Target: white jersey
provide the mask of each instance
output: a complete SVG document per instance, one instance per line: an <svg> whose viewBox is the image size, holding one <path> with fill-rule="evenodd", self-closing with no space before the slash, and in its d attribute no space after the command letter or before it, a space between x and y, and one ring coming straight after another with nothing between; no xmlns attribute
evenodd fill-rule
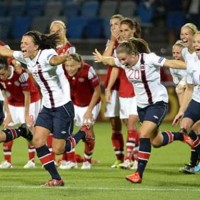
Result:
<svg viewBox="0 0 200 200"><path fill-rule="evenodd" d="M30 72L33 76L37 83L40 87L42 95L42 103L45 107L49 108L53 108L61 106L65 104L71 100L70 97L70 91L69 84L66 78L65 77L62 65L56 66L52 66L48 63L53 56L57 55L56 51L53 49L47 49L45 50L40 50L35 58L32 60L29 58L24 58L22 52L20 51L14 51L13 55L15 59L27 65L27 67Z"/></svg>
<svg viewBox="0 0 200 200"><path fill-rule="evenodd" d="M128 68L121 64L117 58L115 58L115 64L120 67L124 68L129 81L133 83L136 95L137 103L139 107L143 108L154 103L161 101L168 103L168 96L166 88L161 84L160 79L160 68L164 63L166 59L158 56L157 55L153 53L149 53L149 54L144 53L139 55L138 63L130 68ZM144 65L145 66L141 65L141 55L143 55Z"/></svg>
<svg viewBox="0 0 200 200"><path fill-rule="evenodd" d="M188 61L187 68L187 78L186 80L188 84L191 84L196 85L194 88L192 96L192 99L200 103L200 61L197 57L195 58L189 62Z"/></svg>
<svg viewBox="0 0 200 200"><path fill-rule="evenodd" d="M192 60L196 57L197 57L196 53L195 52L191 53L189 51L187 47L185 48L183 48L181 52L183 58L186 63L187 63L191 60Z"/></svg>
<svg viewBox="0 0 200 200"><path fill-rule="evenodd" d="M186 78L186 70L174 69L170 68L170 70L173 80L174 84L176 84L177 85L185 76Z"/></svg>

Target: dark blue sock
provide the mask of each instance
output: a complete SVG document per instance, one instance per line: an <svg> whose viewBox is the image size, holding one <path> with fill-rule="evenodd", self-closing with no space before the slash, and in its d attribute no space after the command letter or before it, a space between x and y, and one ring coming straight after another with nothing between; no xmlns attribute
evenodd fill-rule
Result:
<svg viewBox="0 0 200 200"><path fill-rule="evenodd" d="M150 139L148 138L140 138L139 142L140 146L139 144L138 160L138 167L137 171L139 172L141 178L143 175L143 173L148 162L150 156L151 150L151 146Z"/></svg>
<svg viewBox="0 0 200 200"><path fill-rule="evenodd" d="M51 175L52 179L61 180L61 178L58 172L54 163L54 162L51 152L50 152L48 147L45 145L43 146L42 146L38 148L36 148L37 155L44 167L49 173Z"/></svg>
<svg viewBox="0 0 200 200"><path fill-rule="evenodd" d="M73 137L75 141L76 144L78 144L78 143L81 139L85 138L85 132L80 130L74 135L73 136ZM67 140L65 150L65 152L68 152L73 148L71 144L70 140Z"/></svg>

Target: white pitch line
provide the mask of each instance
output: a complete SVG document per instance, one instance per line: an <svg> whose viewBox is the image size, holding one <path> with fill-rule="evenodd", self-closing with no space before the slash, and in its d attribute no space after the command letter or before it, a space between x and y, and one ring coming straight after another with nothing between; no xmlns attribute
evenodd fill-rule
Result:
<svg viewBox="0 0 200 200"><path fill-rule="evenodd" d="M200 192L200 188L169 188L165 187L159 188L150 188L146 187L138 188L134 188L133 189L134 185L131 186L126 188L120 188L102 187L72 187L68 186L60 187L55 187L53 188L58 189L63 190L61 189L67 190L65 189L74 190L89 190L94 191L92 190L107 191L143 191L150 191L157 192L155 191L173 192ZM0 188L4 189L8 188L7 189L13 188L11 189L52 189L52 187L34 186L11 186L7 185L9 186L0 186Z"/></svg>

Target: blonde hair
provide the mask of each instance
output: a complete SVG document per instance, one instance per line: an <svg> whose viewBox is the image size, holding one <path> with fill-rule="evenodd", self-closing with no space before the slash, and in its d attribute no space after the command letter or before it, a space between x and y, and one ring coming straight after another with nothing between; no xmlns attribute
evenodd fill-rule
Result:
<svg viewBox="0 0 200 200"><path fill-rule="evenodd" d="M66 26L64 22L60 20L56 20L52 21L50 25L50 30L54 24L58 24L61 25L65 30L66 28Z"/></svg>
<svg viewBox="0 0 200 200"><path fill-rule="evenodd" d="M116 14L112 16L111 16L110 20L115 19L119 19L120 21L124 19L124 16L120 14Z"/></svg>
<svg viewBox="0 0 200 200"><path fill-rule="evenodd" d="M174 44L172 48L175 46L177 46L181 48L184 48L185 46L183 41L181 40L177 40Z"/></svg>
<svg viewBox="0 0 200 200"><path fill-rule="evenodd" d="M198 32L198 29L196 25L192 23L187 23L181 27L184 28L189 28L191 30L193 35Z"/></svg>

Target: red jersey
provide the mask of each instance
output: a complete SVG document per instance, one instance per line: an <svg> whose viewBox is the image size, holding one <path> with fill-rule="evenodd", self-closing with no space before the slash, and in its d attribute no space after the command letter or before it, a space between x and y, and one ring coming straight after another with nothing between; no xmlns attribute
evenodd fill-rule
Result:
<svg viewBox="0 0 200 200"><path fill-rule="evenodd" d="M2 41L0 39L0 46L6 46L6 44Z"/></svg>
<svg viewBox="0 0 200 200"><path fill-rule="evenodd" d="M76 105L82 107L88 106L90 102L94 92L94 88L100 84L99 81L99 79L96 73L92 67L86 63L82 63L82 66L78 71L73 77L69 76L67 72L64 67L65 74L69 82L70 86L71 98L75 106ZM96 103L99 103L100 99L99 97L99 101Z"/></svg>
<svg viewBox="0 0 200 200"><path fill-rule="evenodd" d="M119 81L120 79L119 84L119 97L129 98L130 97L134 97L135 95L133 84L129 81L127 77L124 69L120 68L118 68L119 70Z"/></svg>
<svg viewBox="0 0 200 200"><path fill-rule="evenodd" d="M106 88L108 84L110 77L110 76L113 66L108 66L107 68L107 72L106 77L104 83L104 87ZM117 90L118 92L119 88L119 78L117 78L111 89L112 90ZM114 49L115 48L116 49L118 45L118 42L116 41ZM106 45L107 47L109 42L109 40Z"/></svg>
<svg viewBox="0 0 200 200"><path fill-rule="evenodd" d="M75 47L74 47L69 43L67 43L64 45L57 46L56 50L58 54L59 55L68 51L68 53L72 53L70 54L75 53L76 49L75 51Z"/></svg>
<svg viewBox="0 0 200 200"><path fill-rule="evenodd" d="M31 101L31 103L38 101L41 97L40 98L40 93L38 89L33 82L26 71L24 70L22 70L22 72L20 74L15 72L13 67L11 66L10 65L11 71L11 76L6 80L4 80L0 79L0 88L1 90L5 90L8 94L8 102L10 105L17 106L24 106L24 96L23 91L30 91Z"/></svg>

